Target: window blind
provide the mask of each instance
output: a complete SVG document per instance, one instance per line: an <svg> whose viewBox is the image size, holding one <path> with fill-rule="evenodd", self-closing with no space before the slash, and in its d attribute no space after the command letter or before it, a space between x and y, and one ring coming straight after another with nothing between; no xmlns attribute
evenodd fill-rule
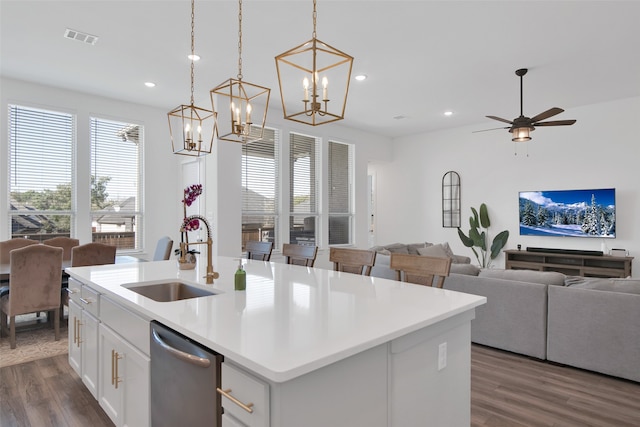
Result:
<svg viewBox="0 0 640 427"><path fill-rule="evenodd" d="M243 146L242 153L242 207L243 251L245 242L250 240L265 241L270 241L277 245L276 236L277 214L279 195L278 175L279 167L279 158L278 147L279 135L277 130L265 128L262 139Z"/></svg>
<svg viewBox="0 0 640 427"><path fill-rule="evenodd" d="M319 139L314 137L290 133L290 156L289 160L290 176L290 233L289 237L290 243L301 244L317 245L317 230L316 225L318 201L318 192L317 175L319 158Z"/></svg>
<svg viewBox="0 0 640 427"><path fill-rule="evenodd" d="M329 244L351 244L353 213L352 177L353 175L353 148L351 145L339 142L329 141L328 150L328 171L329 239Z"/></svg>
<svg viewBox="0 0 640 427"><path fill-rule="evenodd" d="M142 167L141 156L142 127L138 125L95 118L91 118L90 128L91 148L91 203L92 223L94 230L93 240L109 244L116 244L121 250L139 248L142 219L141 206L142 195L141 174Z"/></svg>
<svg viewBox="0 0 640 427"><path fill-rule="evenodd" d="M75 118L72 114L13 105L9 105L9 184L12 237L41 233L71 235L71 218L74 212L74 189L72 175L75 134Z"/></svg>

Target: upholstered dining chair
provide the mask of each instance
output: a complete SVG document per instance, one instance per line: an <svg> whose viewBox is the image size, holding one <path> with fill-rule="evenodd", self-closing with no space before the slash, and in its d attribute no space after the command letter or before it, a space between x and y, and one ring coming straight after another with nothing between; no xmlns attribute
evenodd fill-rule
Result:
<svg viewBox="0 0 640 427"><path fill-rule="evenodd" d="M100 243L89 243L72 248L71 263L71 267L98 265L111 264L115 264L116 246L108 245Z"/></svg>
<svg viewBox="0 0 640 427"><path fill-rule="evenodd" d="M63 260L71 260L71 252L72 248L80 245L79 239L62 236L45 240L42 242L43 244L55 247L61 247L64 251L63 256Z"/></svg>
<svg viewBox="0 0 640 427"><path fill-rule="evenodd" d="M334 269L335 271L346 272L356 274L361 274L369 276L372 268L375 262L376 255L375 251L347 248L339 248L331 247L330 252L329 261L333 263Z"/></svg>
<svg viewBox="0 0 640 427"><path fill-rule="evenodd" d="M16 249L31 245L38 244L39 241L22 238L13 238L8 240L0 242L0 264L10 264L10 250Z"/></svg>
<svg viewBox="0 0 640 427"><path fill-rule="evenodd" d="M312 246L293 244L283 244L282 252L287 264L300 265L309 267L313 267L316 259L318 247L316 246Z"/></svg>
<svg viewBox="0 0 640 427"><path fill-rule="evenodd" d="M451 264L451 258L443 258L409 254L391 253L390 262L390 268L396 270L397 280L417 284L442 288L444 283L445 278L449 275Z"/></svg>
<svg viewBox="0 0 640 427"><path fill-rule="evenodd" d="M247 259L250 259L266 261L270 261L271 256L273 248L273 242L250 241L246 241L245 246L247 255Z"/></svg>
<svg viewBox="0 0 640 427"><path fill-rule="evenodd" d="M61 282L63 249L44 245L32 245L13 250L10 255L11 274L9 281L9 294L0 298L0 332L4 334L9 326L10 346L13 350L16 346L16 331L15 316L23 314L54 311L54 316L50 317L54 321L55 338L57 342L60 337L60 318L59 314L61 298L60 287Z"/></svg>
<svg viewBox="0 0 640 427"><path fill-rule="evenodd" d="M171 253L173 246L173 240L168 236L164 236L159 239L157 243L152 261L169 260L171 255Z"/></svg>

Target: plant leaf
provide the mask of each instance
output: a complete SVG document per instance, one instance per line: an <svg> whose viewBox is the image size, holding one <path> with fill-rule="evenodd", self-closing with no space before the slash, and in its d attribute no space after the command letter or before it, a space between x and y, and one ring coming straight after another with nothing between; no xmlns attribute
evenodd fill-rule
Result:
<svg viewBox="0 0 640 427"><path fill-rule="evenodd" d="M491 248L491 259L495 259L499 254L506 244L509 236L509 230L505 230L496 235L492 243Z"/></svg>
<svg viewBox="0 0 640 427"><path fill-rule="evenodd" d="M465 247L472 247L473 245L473 240L466 236L463 231L459 228L457 229L458 233L461 240Z"/></svg>
<svg viewBox="0 0 640 427"><path fill-rule="evenodd" d="M486 204L482 203L480 207L480 222L483 228L485 228L485 229L490 227L490 222L488 214L488 210Z"/></svg>
<svg viewBox="0 0 640 427"><path fill-rule="evenodd" d="M472 207L471 208L473 215L473 217L470 217L470 224L471 228L478 228L479 226L478 217L478 213L476 209Z"/></svg>

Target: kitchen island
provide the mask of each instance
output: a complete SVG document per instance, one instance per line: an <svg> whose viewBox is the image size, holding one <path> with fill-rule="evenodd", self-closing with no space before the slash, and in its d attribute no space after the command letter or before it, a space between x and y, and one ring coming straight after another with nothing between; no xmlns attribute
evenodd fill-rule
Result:
<svg viewBox="0 0 640 427"><path fill-rule="evenodd" d="M246 276L246 291L233 291L233 279L238 259L214 256L214 265L220 276L213 285L205 285L203 263L194 270L178 270L175 260L135 264L70 268L66 270L72 278L97 294L97 313L118 306L138 319L155 320L224 356L221 386L225 389L225 376L243 376L259 386L261 395L252 400L252 411L236 411L224 397L225 416L222 425L239 426L305 427L322 426L468 426L470 422L470 323L478 306L486 302L485 297L333 271L258 261L243 260ZM129 289L132 285L161 282L168 280L179 281L213 291L215 295L169 302L156 302ZM142 349L148 349L148 337L129 332L125 324L121 326L125 340ZM126 316L113 316L116 324L125 322ZM125 399L143 399L147 396L131 396Z"/></svg>

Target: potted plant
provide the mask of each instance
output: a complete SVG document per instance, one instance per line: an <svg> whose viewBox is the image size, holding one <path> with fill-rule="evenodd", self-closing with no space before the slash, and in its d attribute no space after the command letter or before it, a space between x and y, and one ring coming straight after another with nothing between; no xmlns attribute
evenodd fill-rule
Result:
<svg viewBox="0 0 640 427"><path fill-rule="evenodd" d="M460 228L457 229L461 240L464 245L471 248L475 255L480 267L485 268L489 268L493 259L497 257L506 244L509 236L508 230L504 230L496 235L493 240L489 252L487 248L488 230L490 226L490 221L486 204L482 203L478 212L475 208L471 207L473 215L470 218L470 229L467 236ZM479 249L479 253L475 248Z"/></svg>

